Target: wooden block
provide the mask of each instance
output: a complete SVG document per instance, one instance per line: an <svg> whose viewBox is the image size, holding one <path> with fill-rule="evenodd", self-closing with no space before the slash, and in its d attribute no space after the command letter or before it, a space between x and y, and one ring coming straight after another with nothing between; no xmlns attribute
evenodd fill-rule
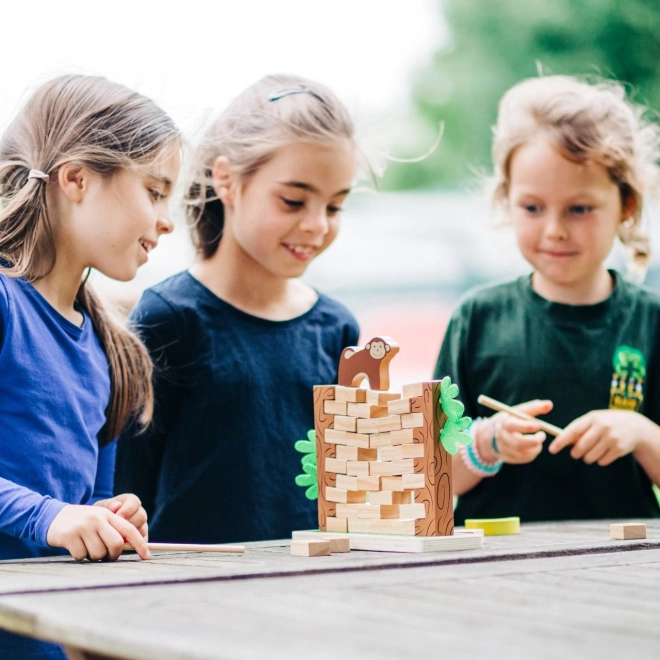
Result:
<svg viewBox="0 0 660 660"><path fill-rule="evenodd" d="M405 491L390 491L368 492L368 502L371 504L387 505L404 504L408 504L412 503L412 491L409 490Z"/></svg>
<svg viewBox="0 0 660 660"><path fill-rule="evenodd" d="M420 489L425 487L426 483L425 479L425 475L421 473L416 473L414 474L404 474L402 477L402 483L405 489Z"/></svg>
<svg viewBox="0 0 660 660"><path fill-rule="evenodd" d="M291 555L312 557L317 556L325 556L331 554L331 545L330 541L324 540L291 540Z"/></svg>
<svg viewBox="0 0 660 660"><path fill-rule="evenodd" d="M348 521L348 532L396 534L415 536L415 520L376 520L360 519L356 517L351 517Z"/></svg>
<svg viewBox="0 0 660 660"><path fill-rule="evenodd" d="M357 447L353 447L338 445L337 448L336 457L339 459L355 461L363 461L378 460L378 449L368 449Z"/></svg>
<svg viewBox="0 0 660 660"><path fill-rule="evenodd" d="M363 505L359 503L339 503L336 505L337 509L337 517L345 518L349 519L358 517L359 508Z"/></svg>
<svg viewBox="0 0 660 660"><path fill-rule="evenodd" d="M390 415L397 415L406 414L411 412L411 400L407 398L397 400L388 402L388 411Z"/></svg>
<svg viewBox="0 0 660 660"><path fill-rule="evenodd" d="M347 402L343 401L327 400L323 402L323 409L326 414L335 415L346 415Z"/></svg>
<svg viewBox="0 0 660 660"><path fill-rule="evenodd" d="M365 403L347 403L347 415L362 418L375 418L386 417L388 414L388 410L386 406L375 406Z"/></svg>
<svg viewBox="0 0 660 660"><path fill-rule="evenodd" d="M369 462L369 474L375 476L394 476L406 474L414 472L414 459L405 459L401 460L388 462L374 461Z"/></svg>
<svg viewBox="0 0 660 660"><path fill-rule="evenodd" d="M645 523L622 523L618 524L610 524L610 535L612 539L622 540L641 539L647 538L647 531Z"/></svg>
<svg viewBox="0 0 660 660"><path fill-rule="evenodd" d="M420 443L414 444L407 444L387 447L383 447L378 450L378 461L393 461L412 458L420 458L424 456L424 445Z"/></svg>
<svg viewBox="0 0 660 660"><path fill-rule="evenodd" d="M381 488L381 477L377 476L357 476L357 485L359 490L370 491L379 491Z"/></svg>
<svg viewBox="0 0 660 660"><path fill-rule="evenodd" d="M326 499L331 502L340 503L366 503L366 492L360 491L350 491L332 487L326 487Z"/></svg>
<svg viewBox="0 0 660 660"><path fill-rule="evenodd" d="M408 413L410 414L401 415L401 420L402 428L406 429L419 428L424 427L424 417L423 413Z"/></svg>
<svg viewBox="0 0 660 660"><path fill-rule="evenodd" d="M375 448L387 446L391 446L405 444L411 444L414 440L414 433L413 429L401 429L401 430L378 434L374 434L370 436L370 447Z"/></svg>
<svg viewBox="0 0 660 660"><path fill-rule="evenodd" d="M336 481L336 488L349 491L366 490L364 489L358 488L358 482L357 484L358 477L350 475L342 474L337 474Z"/></svg>
<svg viewBox="0 0 660 660"><path fill-rule="evenodd" d="M370 461L347 461L346 475L357 476L365 477L370 475L369 469Z"/></svg>
<svg viewBox="0 0 660 660"><path fill-rule="evenodd" d="M425 503L412 503L410 504L403 504L398 506L399 512L399 517L401 520L416 519L424 519L427 514L427 508Z"/></svg>
<svg viewBox="0 0 660 660"><path fill-rule="evenodd" d="M350 552L350 539L346 536L329 536L324 538L324 540L329 541L331 546L331 553L345 553Z"/></svg>
<svg viewBox="0 0 660 660"><path fill-rule="evenodd" d="M370 436L365 434L346 432L345 433L344 441L337 444L343 444L349 446L361 448L369 448L369 440Z"/></svg>
<svg viewBox="0 0 660 660"><path fill-rule="evenodd" d="M483 531L484 535L488 536L509 535L515 535L520 533L520 517L508 517L504 518L480 519L465 519L465 529L479 529Z"/></svg>
<svg viewBox="0 0 660 660"><path fill-rule="evenodd" d="M376 418L370 419L360 418L356 420L353 418L357 422L356 427L357 432L362 433L371 434L380 433L380 426L379 426L381 419Z"/></svg>
<svg viewBox="0 0 660 660"><path fill-rule="evenodd" d="M379 432L383 433L401 430L402 426L401 415L391 415L377 420L378 424Z"/></svg>
<svg viewBox="0 0 660 660"><path fill-rule="evenodd" d="M400 519L399 510L399 505L384 505L366 504L358 509L358 518L363 519L376 519L380 520L389 519Z"/></svg>
<svg viewBox="0 0 660 660"><path fill-rule="evenodd" d="M346 431L339 431L331 428L325 429L324 438L325 443L332 444L346 444Z"/></svg>
<svg viewBox="0 0 660 660"><path fill-rule="evenodd" d="M420 383L416 383L404 385L402 389L402 399L410 399L415 397L419 397L423 395L425 383L421 381ZM338 399L337 395L335 392L335 398ZM336 392L339 388L337 386Z"/></svg>
<svg viewBox="0 0 660 660"><path fill-rule="evenodd" d="M334 429L340 431L355 432L357 426L355 417L338 415L335 415L334 420Z"/></svg>
<svg viewBox="0 0 660 660"><path fill-rule="evenodd" d="M366 389L340 386L335 386L335 400L353 403L364 403L366 400Z"/></svg>
<svg viewBox="0 0 660 660"><path fill-rule="evenodd" d="M397 400L401 398L401 394L396 392L390 392L374 390L366 390L366 403L376 406L386 406L391 401Z"/></svg>
<svg viewBox="0 0 660 660"><path fill-rule="evenodd" d="M340 532L345 533L348 531L347 518L327 517L326 522L327 532Z"/></svg>
<svg viewBox="0 0 660 660"><path fill-rule="evenodd" d="M403 474L405 475L392 477L384 476L381 479L381 490L403 491L424 488L425 480L425 475L421 474Z"/></svg>
<svg viewBox="0 0 660 660"><path fill-rule="evenodd" d="M326 472L346 474L347 460L341 460L329 457L325 458L325 468Z"/></svg>

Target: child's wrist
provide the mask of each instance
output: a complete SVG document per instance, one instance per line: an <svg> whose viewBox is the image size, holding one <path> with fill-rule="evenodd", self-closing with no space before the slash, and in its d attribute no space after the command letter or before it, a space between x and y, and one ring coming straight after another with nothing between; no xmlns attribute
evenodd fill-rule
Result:
<svg viewBox="0 0 660 660"><path fill-rule="evenodd" d="M473 438L473 442L470 446L461 445L460 451L463 462L469 471L482 477L494 476L501 468L503 463L495 451L493 444L494 437L493 432L494 427L491 420L479 418L474 421L469 430ZM488 450L483 453L481 449L485 443ZM486 435L488 439L487 443L483 440Z"/></svg>

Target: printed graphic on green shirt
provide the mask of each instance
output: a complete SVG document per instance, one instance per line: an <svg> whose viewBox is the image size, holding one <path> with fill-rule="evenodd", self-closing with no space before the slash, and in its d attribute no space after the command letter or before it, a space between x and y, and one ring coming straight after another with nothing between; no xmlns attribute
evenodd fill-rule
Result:
<svg viewBox="0 0 660 660"><path fill-rule="evenodd" d="M634 411L639 411L644 398L643 387L646 371L646 361L641 351L625 345L616 348L613 359L613 375L611 387L609 408Z"/></svg>

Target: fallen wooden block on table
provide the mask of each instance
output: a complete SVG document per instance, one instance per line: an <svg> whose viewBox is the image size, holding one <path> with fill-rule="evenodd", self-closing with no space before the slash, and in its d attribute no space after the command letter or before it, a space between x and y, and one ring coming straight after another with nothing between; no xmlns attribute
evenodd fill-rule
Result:
<svg viewBox="0 0 660 660"><path fill-rule="evenodd" d="M619 523L610 525L610 538L618 540L645 539L647 535L646 523Z"/></svg>
<svg viewBox="0 0 660 660"><path fill-rule="evenodd" d="M298 540L292 540L290 546L291 555L298 556L314 557L317 556L326 556L331 554L331 542L324 540L313 540L302 539Z"/></svg>

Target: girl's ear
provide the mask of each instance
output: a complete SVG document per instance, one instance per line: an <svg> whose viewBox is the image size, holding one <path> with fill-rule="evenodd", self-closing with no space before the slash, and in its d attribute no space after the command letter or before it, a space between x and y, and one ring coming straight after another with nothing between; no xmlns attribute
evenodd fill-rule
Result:
<svg viewBox="0 0 660 660"><path fill-rule="evenodd" d="M235 188L236 175L228 158L224 156L219 156L214 162L212 170L212 184L215 192L224 204L231 204L233 200L233 196Z"/></svg>
<svg viewBox="0 0 660 660"><path fill-rule="evenodd" d="M621 222L630 224L634 221L634 217L637 211L637 201L633 194L628 194L623 202L622 209Z"/></svg>
<svg viewBox="0 0 660 660"><path fill-rule="evenodd" d="M74 163L65 163L58 169L57 182L59 187L70 202L77 202L81 201L88 184L87 177L89 172L81 166Z"/></svg>

